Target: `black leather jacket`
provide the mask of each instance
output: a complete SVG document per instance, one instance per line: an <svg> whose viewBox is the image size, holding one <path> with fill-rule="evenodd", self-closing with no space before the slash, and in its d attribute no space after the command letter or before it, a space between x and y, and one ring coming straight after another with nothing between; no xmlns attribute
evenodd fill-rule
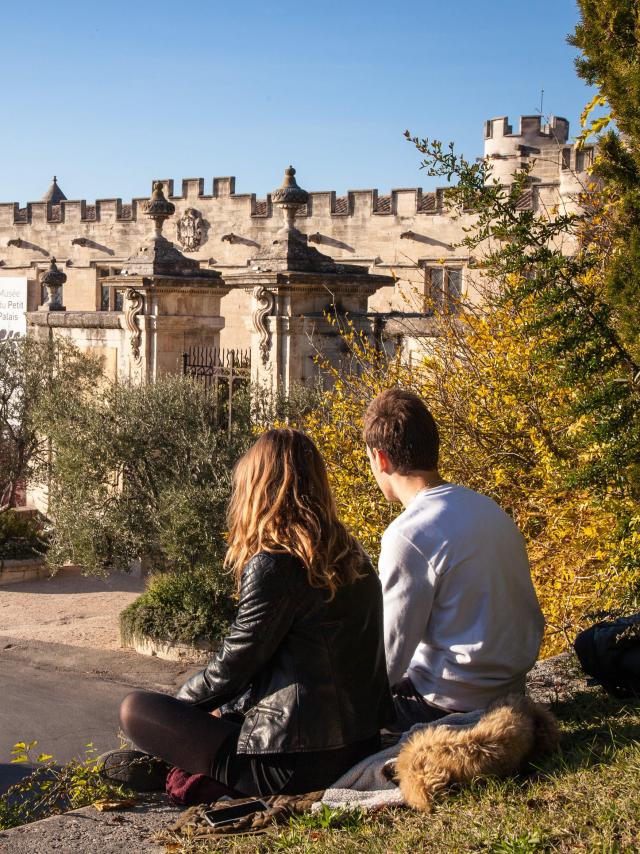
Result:
<svg viewBox="0 0 640 854"><path fill-rule="evenodd" d="M238 611L227 637L208 666L185 683L176 696L210 711L240 696L250 687L249 704L236 751L249 754L302 752L336 749L373 736L393 719L393 709L387 677L383 638L382 595L379 581L370 564L363 565L364 576L353 584L340 587L331 601L326 590L310 587L303 563L289 554L260 553L250 560L243 570Z"/></svg>

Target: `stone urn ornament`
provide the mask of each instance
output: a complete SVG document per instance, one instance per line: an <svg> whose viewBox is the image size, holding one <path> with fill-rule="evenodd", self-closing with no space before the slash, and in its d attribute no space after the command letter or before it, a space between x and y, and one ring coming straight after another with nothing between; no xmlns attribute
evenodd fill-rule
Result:
<svg viewBox="0 0 640 854"><path fill-rule="evenodd" d="M67 279L67 275L57 267L55 257L52 257L49 268L41 278L41 283L46 287L48 296L47 301L41 306L42 310L51 311L64 311L66 306L62 305L61 296L61 289Z"/></svg>
<svg viewBox="0 0 640 854"><path fill-rule="evenodd" d="M175 212L175 205L166 199L163 192L164 183L160 181L154 182L152 194L149 200L143 203L142 207L145 214L154 221L155 227L155 239L162 238L162 228L165 220L171 217Z"/></svg>

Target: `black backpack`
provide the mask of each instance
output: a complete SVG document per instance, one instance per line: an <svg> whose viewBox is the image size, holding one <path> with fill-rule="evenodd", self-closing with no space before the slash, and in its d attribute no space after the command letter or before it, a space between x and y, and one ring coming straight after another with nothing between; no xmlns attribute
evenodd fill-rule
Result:
<svg viewBox="0 0 640 854"><path fill-rule="evenodd" d="M607 693L619 698L626 698L640 696L640 613L629 617L621 617L613 621L602 621L579 633L574 642L574 648L583 670L601 684Z"/></svg>

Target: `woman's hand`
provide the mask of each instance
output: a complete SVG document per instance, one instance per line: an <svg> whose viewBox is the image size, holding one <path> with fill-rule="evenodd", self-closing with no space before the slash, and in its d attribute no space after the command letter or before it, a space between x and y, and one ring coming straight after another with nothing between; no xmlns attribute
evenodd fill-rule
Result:
<svg viewBox="0 0 640 854"><path fill-rule="evenodd" d="M216 708L210 712L211 715L217 717L221 717L221 713L219 708Z"/></svg>

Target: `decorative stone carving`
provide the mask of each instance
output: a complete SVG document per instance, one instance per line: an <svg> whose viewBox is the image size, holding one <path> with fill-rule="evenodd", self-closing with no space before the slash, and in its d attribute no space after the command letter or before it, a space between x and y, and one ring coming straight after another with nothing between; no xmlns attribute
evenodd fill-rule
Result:
<svg viewBox="0 0 640 854"><path fill-rule="evenodd" d="M311 243L320 242L321 236L318 232L310 237L296 229L294 222L297 211L308 202L308 193L298 185L295 179L295 169L290 165L285 171L285 175L282 185L271 194L274 207L282 209L284 217L283 225L276 234L262 245L257 255L250 260L250 265L253 272L302 272L328 274L366 275L369 269L364 266L348 265L337 263L332 257L317 250Z"/></svg>
<svg viewBox="0 0 640 854"><path fill-rule="evenodd" d="M63 271L59 270L56 264L56 259L52 257L49 268L41 279L41 283L47 288L48 298L42 308L49 311L64 311L66 307L62 306L60 290L66 281L67 276Z"/></svg>
<svg viewBox="0 0 640 854"><path fill-rule="evenodd" d="M153 238L138 249L125 263L121 272L121 276L165 276L174 278L193 279L221 280L221 275L218 271L201 269L199 260L193 258L189 258L161 234L164 222L175 212L175 206L164 197L162 182L155 182L152 196L148 202L143 203L143 210L155 224L155 233Z"/></svg>
<svg viewBox="0 0 640 854"><path fill-rule="evenodd" d="M130 335L130 340L131 350L134 361L138 364L141 362L141 355L140 348L142 333L136 319L143 309L144 303L144 299L142 294L132 288L128 288L125 292L124 297L124 320L126 328Z"/></svg>
<svg viewBox="0 0 640 854"><path fill-rule="evenodd" d="M253 295L254 300L257 304L252 316L252 320L254 331L259 334L259 349L263 365L266 367L269 360L271 341L271 335L266 323L266 318L273 310L275 302L274 294L264 287L261 286L254 288Z"/></svg>
<svg viewBox="0 0 640 854"><path fill-rule="evenodd" d="M183 215L177 223L177 235L178 241L183 249L188 252L193 252L199 249L205 241L205 234L204 221L198 211L193 208L187 208Z"/></svg>
<svg viewBox="0 0 640 854"><path fill-rule="evenodd" d="M272 199L273 203L282 206L285 210L292 209L291 221L295 216L296 209L308 203L308 194L304 189L300 188L295 179L296 170L290 165L285 171L285 176L281 187L276 190L272 193Z"/></svg>

